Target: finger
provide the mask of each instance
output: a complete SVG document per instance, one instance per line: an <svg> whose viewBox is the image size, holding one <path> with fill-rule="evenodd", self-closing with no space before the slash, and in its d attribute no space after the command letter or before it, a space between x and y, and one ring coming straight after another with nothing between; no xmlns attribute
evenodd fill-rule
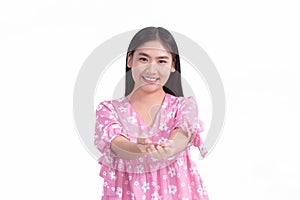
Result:
<svg viewBox="0 0 300 200"><path fill-rule="evenodd" d="M157 150L153 144L152 145L151 143L150 148L152 152L158 151Z"/></svg>
<svg viewBox="0 0 300 200"><path fill-rule="evenodd" d="M138 149L142 152L145 153L146 151L146 147L148 147L142 144L137 144Z"/></svg>
<svg viewBox="0 0 300 200"><path fill-rule="evenodd" d="M168 155L166 153L165 149L160 146L157 147L157 151L158 153L160 158L162 159L166 159Z"/></svg>
<svg viewBox="0 0 300 200"><path fill-rule="evenodd" d="M173 152L173 148L167 147L163 149L165 150L167 156L170 157L171 156Z"/></svg>
<svg viewBox="0 0 300 200"><path fill-rule="evenodd" d="M144 142L146 143L144 144L148 144L152 143L152 141L148 139L147 138Z"/></svg>
<svg viewBox="0 0 300 200"><path fill-rule="evenodd" d="M157 151L153 151L149 150L149 154L153 157L159 159L160 159L160 156L158 152Z"/></svg>
<svg viewBox="0 0 300 200"><path fill-rule="evenodd" d="M137 139L136 143L141 144L147 144L152 143L150 142L152 141L147 138L137 138Z"/></svg>
<svg viewBox="0 0 300 200"><path fill-rule="evenodd" d="M168 140L165 144L166 147L172 147L174 143L174 141L172 140Z"/></svg>

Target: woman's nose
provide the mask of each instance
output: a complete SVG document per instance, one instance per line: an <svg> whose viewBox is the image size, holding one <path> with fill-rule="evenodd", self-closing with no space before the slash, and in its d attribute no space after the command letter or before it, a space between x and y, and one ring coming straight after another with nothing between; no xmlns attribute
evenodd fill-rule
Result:
<svg viewBox="0 0 300 200"><path fill-rule="evenodd" d="M147 67L147 72L151 73L152 74L156 73L157 71L157 64L156 64L152 62L153 63L149 63Z"/></svg>

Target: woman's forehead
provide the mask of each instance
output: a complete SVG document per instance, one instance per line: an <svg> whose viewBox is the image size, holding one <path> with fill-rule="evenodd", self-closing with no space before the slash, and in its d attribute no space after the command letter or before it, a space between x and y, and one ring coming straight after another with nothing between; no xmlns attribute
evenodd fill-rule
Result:
<svg viewBox="0 0 300 200"><path fill-rule="evenodd" d="M172 57L171 53L168 51L164 49L149 47L147 48L138 48L134 53L135 55L140 56L152 57L163 58L167 58Z"/></svg>
<svg viewBox="0 0 300 200"><path fill-rule="evenodd" d="M168 49L167 49L159 42L149 41L151 42L147 42L137 48L135 52L137 54L141 54L139 55L146 54L150 56L153 55L159 55L170 56L170 53Z"/></svg>
<svg viewBox="0 0 300 200"><path fill-rule="evenodd" d="M142 49L153 50L169 51L169 49L165 48L165 47L160 41L156 40L152 41L150 41L146 42L139 46L136 50Z"/></svg>

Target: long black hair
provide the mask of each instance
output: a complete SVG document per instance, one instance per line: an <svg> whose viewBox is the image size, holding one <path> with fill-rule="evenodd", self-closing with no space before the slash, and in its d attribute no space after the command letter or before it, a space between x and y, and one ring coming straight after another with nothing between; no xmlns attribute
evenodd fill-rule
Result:
<svg viewBox="0 0 300 200"><path fill-rule="evenodd" d="M132 56L137 48L143 44L149 41L158 40L162 43L164 47L168 49L172 56L173 62L175 62L175 72L170 73L169 79L163 87L163 89L165 92L175 96L183 96L181 80L180 60L179 55L178 48L175 40L169 31L161 27L146 27L137 32L132 39L129 45L126 56L126 69L125 92L125 96L129 95L132 91L134 87L134 81L132 76L131 69L127 65L128 55Z"/></svg>

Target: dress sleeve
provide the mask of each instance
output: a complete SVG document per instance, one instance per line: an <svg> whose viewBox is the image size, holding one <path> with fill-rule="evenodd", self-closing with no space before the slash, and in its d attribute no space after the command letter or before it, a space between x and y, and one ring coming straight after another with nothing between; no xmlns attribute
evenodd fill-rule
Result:
<svg viewBox="0 0 300 200"><path fill-rule="evenodd" d="M207 153L206 149L202 140L200 136L200 133L204 131L204 128L203 123L198 117L198 110L197 103L193 96L188 96L190 97L183 98L177 113L175 117L175 126L176 128L180 128L190 137L191 137L189 144L189 146L193 145L199 148L202 158L203 156L204 158Z"/></svg>
<svg viewBox="0 0 300 200"><path fill-rule="evenodd" d="M104 101L99 104L96 110L96 122L95 127L94 144L97 148L102 154L110 153L111 154L112 152L110 148L110 144L113 139L117 136L122 135L127 138L128 138L127 134L124 131L120 123L119 122L117 114L114 109L113 104L108 101Z"/></svg>

